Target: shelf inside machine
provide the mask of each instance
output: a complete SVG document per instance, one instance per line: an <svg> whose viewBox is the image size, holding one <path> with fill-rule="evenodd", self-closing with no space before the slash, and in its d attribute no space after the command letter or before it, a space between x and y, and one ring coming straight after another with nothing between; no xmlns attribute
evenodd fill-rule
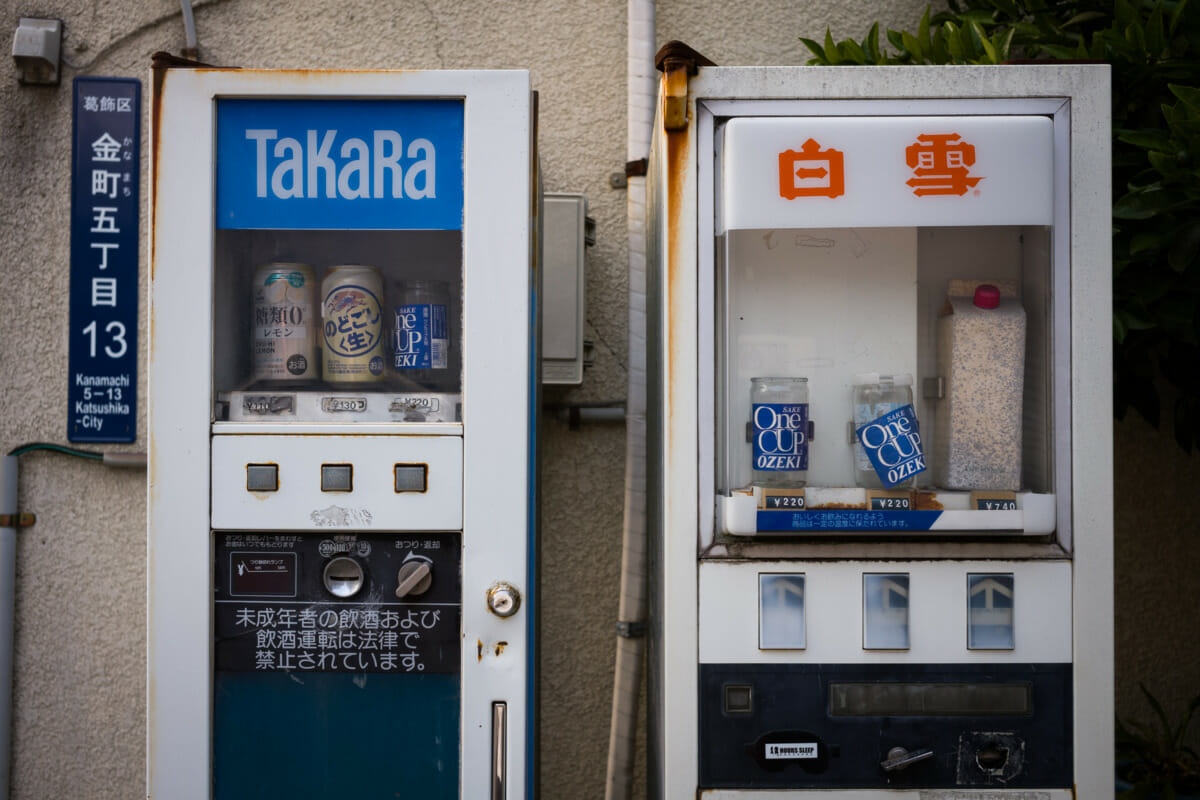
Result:
<svg viewBox="0 0 1200 800"><path fill-rule="evenodd" d="M254 385L246 388L219 394L214 415L217 422L298 423L458 423L462 421L462 393L443 393L423 391L406 391L400 387L390 390L373 387L363 389L332 387L274 387L267 385Z"/></svg>
<svg viewBox="0 0 1200 800"><path fill-rule="evenodd" d="M739 537L794 535L848 535L865 533L960 537L970 533L1036 537L1050 535L1055 531L1056 494L996 491L944 491L933 489L888 490L830 487L808 487L801 489L769 489L750 487L717 497L718 526L722 533Z"/></svg>

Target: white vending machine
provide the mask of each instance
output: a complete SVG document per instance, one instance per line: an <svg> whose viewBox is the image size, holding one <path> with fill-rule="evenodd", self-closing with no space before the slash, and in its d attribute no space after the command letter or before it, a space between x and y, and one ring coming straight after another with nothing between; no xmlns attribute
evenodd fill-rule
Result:
<svg viewBox="0 0 1200 800"><path fill-rule="evenodd" d="M533 794L535 546L536 274L538 203L534 97L525 71L274 71L156 66L154 78L151 255L148 587L148 796L160 800L352 798L524 798Z"/></svg>
<svg viewBox="0 0 1200 800"><path fill-rule="evenodd" d="M676 44L660 52L663 77L651 164L650 487L651 503L650 796L665 798L845 798L855 800L1053 800L1113 797L1112 518L1109 80L1107 66L720 68Z"/></svg>

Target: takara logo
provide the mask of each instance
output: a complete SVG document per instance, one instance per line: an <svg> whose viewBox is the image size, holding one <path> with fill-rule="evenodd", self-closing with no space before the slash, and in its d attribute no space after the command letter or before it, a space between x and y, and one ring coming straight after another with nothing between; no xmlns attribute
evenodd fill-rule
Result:
<svg viewBox="0 0 1200 800"><path fill-rule="evenodd" d="M351 137L338 142L337 130L307 130L304 142L292 137L280 137L276 129L247 129L244 137L255 144L255 190L257 198L273 197L279 199L323 197L349 199L384 197L418 199L436 198L436 149L430 140L422 138L411 139L406 150L399 132L392 130L374 130L371 144L361 138Z"/></svg>

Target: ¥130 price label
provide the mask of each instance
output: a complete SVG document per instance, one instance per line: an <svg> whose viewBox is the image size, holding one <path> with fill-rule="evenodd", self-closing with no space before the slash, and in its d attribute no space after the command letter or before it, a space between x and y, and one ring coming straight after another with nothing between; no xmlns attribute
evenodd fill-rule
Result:
<svg viewBox="0 0 1200 800"><path fill-rule="evenodd" d="M140 80L123 78L79 77L74 80L73 131L71 188L71 237L70 318L67 440L74 442L134 442L136 433L139 194L140 143Z"/></svg>

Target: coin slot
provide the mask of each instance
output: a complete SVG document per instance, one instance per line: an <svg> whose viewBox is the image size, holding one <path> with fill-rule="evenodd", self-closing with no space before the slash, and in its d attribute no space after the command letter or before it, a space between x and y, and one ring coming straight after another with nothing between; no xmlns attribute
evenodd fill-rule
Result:
<svg viewBox="0 0 1200 800"><path fill-rule="evenodd" d="M365 578L362 566L357 560L343 556L332 559L327 563L323 572L323 583L328 592L338 598L348 598L358 593L362 588Z"/></svg>

